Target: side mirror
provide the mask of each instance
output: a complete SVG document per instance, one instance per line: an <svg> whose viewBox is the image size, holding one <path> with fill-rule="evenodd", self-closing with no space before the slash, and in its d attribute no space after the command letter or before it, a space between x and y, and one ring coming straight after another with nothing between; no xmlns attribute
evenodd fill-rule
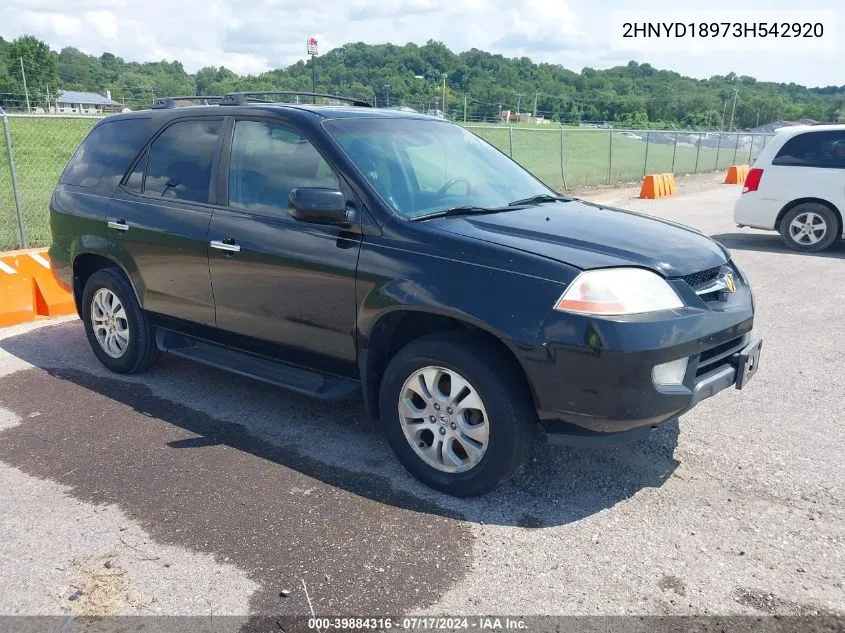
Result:
<svg viewBox="0 0 845 633"><path fill-rule="evenodd" d="M320 224L335 224L340 225L345 224L350 220L346 204L346 198L342 192L333 189L310 187L293 188L289 194L289 212L292 217L299 221Z"/></svg>

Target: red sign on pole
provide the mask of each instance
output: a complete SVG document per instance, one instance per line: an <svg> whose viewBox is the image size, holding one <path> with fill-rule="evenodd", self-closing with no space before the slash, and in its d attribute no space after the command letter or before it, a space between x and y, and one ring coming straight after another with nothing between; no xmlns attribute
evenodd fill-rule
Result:
<svg viewBox="0 0 845 633"><path fill-rule="evenodd" d="M316 38L312 37L306 41L307 47L307 53L314 56L318 55L318 43Z"/></svg>

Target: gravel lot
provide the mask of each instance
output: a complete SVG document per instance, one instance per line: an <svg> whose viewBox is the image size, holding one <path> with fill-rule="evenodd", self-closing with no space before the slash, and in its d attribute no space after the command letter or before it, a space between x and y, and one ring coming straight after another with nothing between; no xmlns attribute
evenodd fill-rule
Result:
<svg viewBox="0 0 845 633"><path fill-rule="evenodd" d="M735 228L730 215L739 187L715 184L712 176L673 199L638 201L629 190L601 191L586 196L693 225L725 243L753 283L758 309L756 332L765 339L761 367L746 391L724 391L642 443L614 449L595 450L540 447L526 470L486 498L460 501L431 492L407 476L369 422L359 401L324 404L226 373L166 356L149 374L125 378L105 373L91 352L78 319L46 321L0 331L0 614L194 614L387 614L844 614L845 603L845 243L819 256L784 251L776 235Z"/></svg>

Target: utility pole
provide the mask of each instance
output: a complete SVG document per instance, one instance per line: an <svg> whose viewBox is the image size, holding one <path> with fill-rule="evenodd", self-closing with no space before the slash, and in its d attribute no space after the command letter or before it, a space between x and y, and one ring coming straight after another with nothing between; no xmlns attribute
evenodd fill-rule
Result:
<svg viewBox="0 0 845 633"><path fill-rule="evenodd" d="M390 85L388 84L384 84L384 87L386 91L386 107L389 108L390 106L389 95L390 89Z"/></svg>
<svg viewBox="0 0 845 633"><path fill-rule="evenodd" d="M467 95L465 92L464 99L464 115L463 119L466 124L467 120Z"/></svg>
<svg viewBox="0 0 845 633"><path fill-rule="evenodd" d="M442 105L443 119L447 118L446 115L446 82L447 74L443 72L442 79Z"/></svg>
<svg viewBox="0 0 845 633"><path fill-rule="evenodd" d="M518 100L517 107L517 115L521 114L520 113L521 98L523 95L523 93L517 93Z"/></svg>
<svg viewBox="0 0 845 633"><path fill-rule="evenodd" d="M19 58L21 68L23 84L24 86L26 102L27 109L27 113L30 114L31 112L30 104L26 80L24 65L22 57Z"/></svg>
<svg viewBox="0 0 845 633"><path fill-rule="evenodd" d="M47 100L47 112L49 115L50 111L51 103L51 99L49 85L46 86Z"/></svg>
<svg viewBox="0 0 845 633"><path fill-rule="evenodd" d="M736 105L738 94L738 88L736 88L735 91L734 99L732 108L732 112L728 132L732 129L733 125Z"/></svg>
<svg viewBox="0 0 845 633"><path fill-rule="evenodd" d="M534 102L532 118L536 119L537 103L538 96L540 93L535 91Z"/></svg>

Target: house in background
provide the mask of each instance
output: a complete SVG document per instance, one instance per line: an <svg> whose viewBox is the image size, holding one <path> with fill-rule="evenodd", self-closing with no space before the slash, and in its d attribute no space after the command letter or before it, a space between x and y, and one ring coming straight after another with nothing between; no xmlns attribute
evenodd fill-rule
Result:
<svg viewBox="0 0 845 633"><path fill-rule="evenodd" d="M56 105L50 107L50 113L99 114L113 112L120 112L125 109L121 104L111 99L110 91L106 91L105 95L92 92L85 92L66 90L60 90L56 99Z"/></svg>

